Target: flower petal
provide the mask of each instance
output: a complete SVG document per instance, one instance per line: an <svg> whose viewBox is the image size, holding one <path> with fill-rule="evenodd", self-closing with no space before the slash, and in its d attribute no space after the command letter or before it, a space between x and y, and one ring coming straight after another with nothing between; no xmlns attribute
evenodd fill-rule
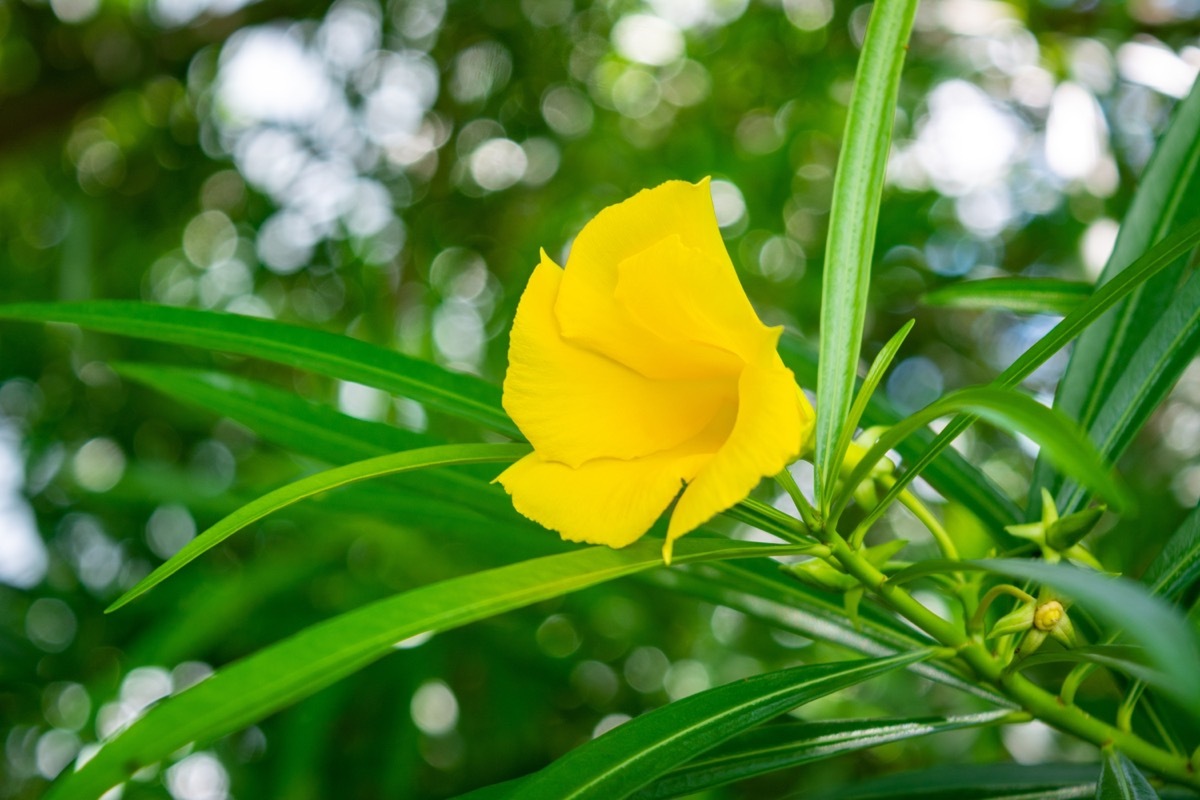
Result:
<svg viewBox="0 0 1200 800"><path fill-rule="evenodd" d="M567 268L555 309L564 337L628 365L650 377L673 378L712 374L713 367L702 350L695 353L682 350L677 343L668 342L631 316L615 296L619 278L619 266L669 237L678 237L684 247L729 260L716 220L707 178L696 184L674 180L641 192L626 201L604 209L584 227L572 245ZM672 292L689 292L690 281L673 288Z"/></svg>
<svg viewBox="0 0 1200 800"><path fill-rule="evenodd" d="M721 410L736 404L736 385L731 378L719 375L696 380L654 381L606 357L562 339L553 310L565 273L543 253L543 260L535 270L519 304L511 334L508 369L504 383L503 404L508 413L543 458L576 467L594 458L633 458L673 448L708 428Z"/></svg>
<svg viewBox="0 0 1200 800"><path fill-rule="evenodd" d="M792 372L784 367L776 354L764 364L749 364L739 380L739 407L736 422L726 442L690 483L677 504L670 521L664 553L669 561L670 546L673 541L745 498L763 477L776 474L797 457L811 432L815 416L805 397L798 392Z"/></svg>
<svg viewBox="0 0 1200 800"><path fill-rule="evenodd" d="M764 352L774 350L779 331L765 327L749 302L723 246L717 254L685 245L677 234L663 240L619 264L615 298L637 322L666 341L711 346L726 354L727 361L732 360L740 364L762 360ZM728 359L728 354L735 354L741 359Z"/></svg>
<svg viewBox="0 0 1200 800"><path fill-rule="evenodd" d="M679 492L684 482L694 476L703 464L712 458L711 454L662 454L634 460L598 459L574 468L544 459L537 453L532 453L506 469L497 479L511 496L517 511L545 527L558 531L567 540L622 547L640 538L653 524Z"/></svg>

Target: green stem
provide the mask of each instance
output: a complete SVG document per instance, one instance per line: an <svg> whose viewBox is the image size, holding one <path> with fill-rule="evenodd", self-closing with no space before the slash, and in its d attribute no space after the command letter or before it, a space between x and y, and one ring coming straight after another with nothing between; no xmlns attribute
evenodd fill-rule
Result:
<svg viewBox="0 0 1200 800"><path fill-rule="evenodd" d="M905 489L899 495L900 502L929 530L945 558L957 561L961 558L953 541L937 517L909 490ZM888 489L895 485L896 479L889 475L879 476L878 481Z"/></svg>
<svg viewBox="0 0 1200 800"><path fill-rule="evenodd" d="M982 599L968 625L968 630L972 632L982 632L986 612L993 601L1002 595L1008 595L1027 603L1035 602L1035 598L1017 587L1010 584L1000 584L988 591Z"/></svg>
<svg viewBox="0 0 1200 800"><path fill-rule="evenodd" d="M850 547L836 531L827 531L828 543L833 555L846 570L897 612L956 653L979 677L997 687L1040 721L1101 747L1114 746L1134 761L1167 779L1200 789L1200 776L1193 771L1189 761L1151 744L1130 731L1125 731L1095 718L1076 706L1068 705L1016 672L1006 672L1003 665L996 661L982 644L970 638L967 633L929 610L900 587L888 583L886 576Z"/></svg>

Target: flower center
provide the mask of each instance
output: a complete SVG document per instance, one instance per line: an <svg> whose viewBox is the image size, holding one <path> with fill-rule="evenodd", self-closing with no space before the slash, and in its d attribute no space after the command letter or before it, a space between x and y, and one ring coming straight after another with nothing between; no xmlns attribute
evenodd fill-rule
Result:
<svg viewBox="0 0 1200 800"><path fill-rule="evenodd" d="M1038 607L1034 616L1034 625L1038 630L1045 631L1050 631L1056 626L1063 616L1064 610L1060 602L1055 600L1044 604Z"/></svg>

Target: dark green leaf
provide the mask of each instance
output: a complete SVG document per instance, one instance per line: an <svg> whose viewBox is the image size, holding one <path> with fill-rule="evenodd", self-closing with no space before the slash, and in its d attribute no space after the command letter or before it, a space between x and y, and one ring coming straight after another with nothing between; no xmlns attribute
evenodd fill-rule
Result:
<svg viewBox="0 0 1200 800"><path fill-rule="evenodd" d="M1120 227L1114 249L1100 279L1101 289L1133 269L1135 259L1169 234L1200 215L1200 86L1195 86L1187 98L1176 107L1174 115L1140 181L1138 189ZM1055 406L1088 429L1121 371L1176 292L1186 250L1170 258L1163 273L1139 286L1130 298L1097 321L1079 338L1059 388ZM1035 497L1041 486L1040 481L1034 487Z"/></svg>
<svg viewBox="0 0 1200 800"><path fill-rule="evenodd" d="M1090 797L1096 789L1097 765L1060 764L1038 765L1010 764L973 765L963 764L895 774L838 788L834 791L818 795L819 800L999 800L1011 798L1069 798Z"/></svg>
<svg viewBox="0 0 1200 800"><path fill-rule="evenodd" d="M644 576L644 580L655 580L675 591L685 592L715 604L729 607L777 628L835 644L863 655L878 657L919 648L936 646L936 642L866 597L860 605L857 623L852 623L846 616L842 595L817 590L783 574L775 564L763 561L744 561L736 564L727 562L699 566L689 570L651 573ZM982 686L945 661L927 661L910 665L909 670L924 677L976 696L998 706L1011 707L1011 701Z"/></svg>
<svg viewBox="0 0 1200 800"><path fill-rule="evenodd" d="M1188 623L1176 609L1148 593L1142 585L1123 578L1105 576L1096 572L1057 564L1011 559L1000 559L965 563L997 573L1047 585L1075 600L1098 619L1115 629L1123 630L1128 638L1145 649L1147 660L1155 669L1157 687L1170 694L1193 713L1200 717L1200 684L1194 679L1200 672L1200 650Z"/></svg>
<svg viewBox="0 0 1200 800"><path fill-rule="evenodd" d="M922 303L932 306L972 309L1001 308L1018 312L1055 314L1064 315L1073 310L1089 296L1093 289L1092 284L1048 278L1001 277L988 279L965 281L948 285L923 296Z"/></svg>
<svg viewBox="0 0 1200 800"><path fill-rule="evenodd" d="M956 717L930 717L896 720L855 720L788 723L763 726L742 734L670 773L632 796L641 800L656 800L687 796L709 788L892 742L953 730L982 727L1003 722L1011 713L1003 710Z"/></svg>
<svg viewBox="0 0 1200 800"><path fill-rule="evenodd" d="M1106 747L1096 794L1096 800L1158 800L1158 796L1145 777L1128 758L1110 748Z"/></svg>
<svg viewBox="0 0 1200 800"><path fill-rule="evenodd" d="M885 344L876 357L857 391L854 402L843 425L834 456L836 464L840 466L843 462L858 426L879 383L916 321L910 320ZM821 509L828 512L836 483L830 481L823 485L823 494L820 500Z"/></svg>
<svg viewBox="0 0 1200 800"><path fill-rule="evenodd" d="M1108 461L1116 462L1200 350L1200 275L1194 275L1171 299L1165 309L1160 309L1153 323L1144 334L1140 345L1105 394L1089 430L1089 436ZM1063 514L1071 513L1082 505L1087 496L1083 488L1069 481L1058 494L1058 507Z"/></svg>
<svg viewBox="0 0 1200 800"><path fill-rule="evenodd" d="M529 445L511 444L479 444L475 445L443 445L381 456L320 472L272 491L239 508L190 541L172 557L124 594L107 609L112 612L143 594L208 550L251 523L298 501L348 484L413 470L460 464L509 462L514 461L530 452Z"/></svg>
<svg viewBox="0 0 1200 800"><path fill-rule="evenodd" d="M320 458L331 463L341 463L440 443L428 436L381 423L357 419L320 404L308 401L294 393L253 380L215 371L158 364L115 363L110 365L119 375L151 388L177 400L198 406L217 415L231 418L286 449Z"/></svg>
<svg viewBox="0 0 1200 800"><path fill-rule="evenodd" d="M1115 479L1095 449L1082 433L1066 419L1027 396L1017 392L987 387L978 387L954 392L933 403L884 432L856 467L843 487L831 518L836 519L847 502L853 489L865 478L874 464L908 435L940 417L966 411L1009 431L1022 433L1037 442L1054 462L1121 508L1128 507L1132 502L1130 495ZM867 519L872 520L883 512L877 507Z"/></svg>
<svg viewBox="0 0 1200 800"><path fill-rule="evenodd" d="M1146 280L1172 264L1200 243L1200 219L1196 219L1161 241L1129 267L1101 286L1082 304L1069 314L1045 336L1041 338L989 385L1000 388L1015 387L1113 305L1125 298ZM915 477L922 474L955 439L976 420L971 415L960 415L948 423L916 460L912 462L878 505L880 512L896 498Z"/></svg>
<svg viewBox="0 0 1200 800"><path fill-rule="evenodd" d="M144 717L104 746L77 772L64 774L47 795L48 800L92 800L144 767L158 762L192 742L202 744L244 727L323 688L390 653L396 643L421 633L444 631L517 608L662 565L660 542L645 539L619 551L599 546L533 560L452 579L381 600L313 626L220 670L204 681L150 709ZM716 559L781 555L795 552L795 546L771 546L692 535L677 542L674 561L681 564Z"/></svg>
<svg viewBox="0 0 1200 800"><path fill-rule="evenodd" d="M1004 532L1005 526L1016 523L1020 514L1018 507L981 471L956 451L943 449L929 462L922 476L947 499L960 503L980 519L988 533L1007 546L1015 541ZM817 353L796 333L786 330L780 344L780 352L785 362L795 372L802 385L811 385L816 381ZM903 417L877 392L869 398L863 417L863 425L893 425ZM896 447L903 457L910 462L920 459L935 437L931 431L919 431Z"/></svg>
<svg viewBox="0 0 1200 800"><path fill-rule="evenodd" d="M825 497L839 470L835 452L850 408L862 339L877 223L902 68L917 5L916 0L900 0L873 6L855 79L842 146L836 170L831 204L821 304L819 378L817 384L817 432L816 437L817 497Z"/></svg>
<svg viewBox="0 0 1200 800"><path fill-rule="evenodd" d="M1171 602L1178 600L1200 577L1200 506L1196 507L1184 520L1149 567L1143 579L1150 587L1151 592Z"/></svg>
<svg viewBox="0 0 1200 800"><path fill-rule="evenodd" d="M524 800L608 800L625 797L680 764L751 727L812 700L928 657L928 650L881 659L808 665L755 676L696 694L640 716L579 747L524 781L517 795Z"/></svg>
<svg viewBox="0 0 1200 800"><path fill-rule="evenodd" d="M500 406L500 389L473 376L450 372L433 364L358 340L312 329L238 315L122 301L95 301L57 304L13 304L0 307L0 318L75 324L92 330L242 355L272 361L346 381L357 382L420 401L442 411L481 424L510 435L520 435Z"/></svg>
<svg viewBox="0 0 1200 800"><path fill-rule="evenodd" d="M1041 650L1023 659L1019 665L1023 669L1049 663L1070 662L1080 663L1085 662L1103 666L1153 685L1162 685L1166 679L1162 674L1147 665L1145 651L1139 647L1126 645L1102 644L1100 645L1087 645L1067 650Z"/></svg>

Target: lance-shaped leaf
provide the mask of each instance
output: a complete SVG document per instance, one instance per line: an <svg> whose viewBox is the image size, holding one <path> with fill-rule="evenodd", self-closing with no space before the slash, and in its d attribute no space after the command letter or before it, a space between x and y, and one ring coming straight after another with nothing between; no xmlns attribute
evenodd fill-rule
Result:
<svg viewBox="0 0 1200 800"><path fill-rule="evenodd" d="M763 726L745 733L680 767L634 795L635 800L663 800L691 795L706 789L888 743L948 731L975 728L1001 723L1013 715L1004 710L953 717L929 717L894 720L850 720L788 723Z"/></svg>
<svg viewBox="0 0 1200 800"><path fill-rule="evenodd" d="M1172 535L1146 572L1143 581L1149 585L1152 593L1173 603L1200 579L1200 506L1196 506L1188 515Z"/></svg>
<svg viewBox="0 0 1200 800"><path fill-rule="evenodd" d="M1086 301L1069 314L1047 334L1035 343L989 385L996 388L1014 388L1110 308L1128 296L1149 278L1161 272L1200 243L1200 219L1195 219L1157 244L1134 263L1096 290ZM870 525L893 502L915 477L924 473L955 439L975 421L976 417L964 413L951 420L898 479L863 524Z"/></svg>
<svg viewBox="0 0 1200 800"><path fill-rule="evenodd" d="M1200 215L1200 83L1176 108L1174 116L1138 184L1138 189L1121 224L1115 245L1099 281L1101 290L1134 267L1135 259L1169 234ZM1121 372L1177 292L1184 252L1173 256L1163 273L1138 285L1132 295L1091 326L1078 340L1058 389L1055 406L1088 429ZM1049 476L1043 470L1035 483L1033 498Z"/></svg>
<svg viewBox="0 0 1200 800"><path fill-rule="evenodd" d="M1133 502L1127 490L1116 481L1095 448L1078 429L1061 415L1018 392L987 387L978 387L953 392L907 418L883 433L846 480L831 518L835 520L846 504L854 488L867 477L872 466L899 442L915 431L941 417L960 412L966 412L985 419L1001 428L1027 436L1042 446L1044 452L1065 471L1113 502L1118 508L1128 508Z"/></svg>
<svg viewBox="0 0 1200 800"><path fill-rule="evenodd" d="M478 444L474 445L443 445L381 456L328 470L309 476L268 493L234 511L190 541L167 561L125 593L107 609L112 612L148 591L205 552L248 525L282 508L326 491L373 478L426 468L477 463L512 462L530 451L529 445L507 444Z"/></svg>
<svg viewBox="0 0 1200 800"><path fill-rule="evenodd" d="M921 299L924 304L932 306L967 309L982 309L999 308L1017 312L1065 315L1073 310L1091 294L1093 287L1087 283L1048 278L1001 277L957 282L925 294Z"/></svg>
<svg viewBox="0 0 1200 800"><path fill-rule="evenodd" d="M833 481L837 473L836 449L849 411L862 340L876 230L902 68L917 5L916 0L877 3L872 10L858 66L834 182L822 288L816 446L818 497L827 497L825 486Z"/></svg>
<svg viewBox="0 0 1200 800"><path fill-rule="evenodd" d="M510 435L520 435L500 406L500 389L472 375L451 372L434 364L356 339L307 328L238 315L124 301L91 301L78 303L46 304L15 304L0 306L0 319L71 323L96 331L259 358L339 379L360 383L417 400L445 412Z"/></svg>
<svg viewBox="0 0 1200 800"><path fill-rule="evenodd" d="M749 728L810 701L928 657L928 650L885 658L803 666L759 675L689 696L627 722L576 749L522 782L514 796L525 800L606 800L629 795L678 765Z"/></svg>
<svg viewBox="0 0 1200 800"><path fill-rule="evenodd" d="M107 743L76 772L65 773L46 796L48 800L93 800L143 767L157 763L192 742L201 745L242 728L325 687L392 652L395 644L418 634L443 631L527 605L662 565L660 541L643 540L619 551L599 546L527 561L456 578L381 600L318 624L217 671L213 676L150 709L144 717ZM684 563L731 558L777 556L796 552L796 546L772 546L692 535L679 541L674 562Z"/></svg>
<svg viewBox="0 0 1200 800"><path fill-rule="evenodd" d="M1158 796L1145 777L1129 759L1110 747L1105 749L1095 800L1158 800Z"/></svg>

